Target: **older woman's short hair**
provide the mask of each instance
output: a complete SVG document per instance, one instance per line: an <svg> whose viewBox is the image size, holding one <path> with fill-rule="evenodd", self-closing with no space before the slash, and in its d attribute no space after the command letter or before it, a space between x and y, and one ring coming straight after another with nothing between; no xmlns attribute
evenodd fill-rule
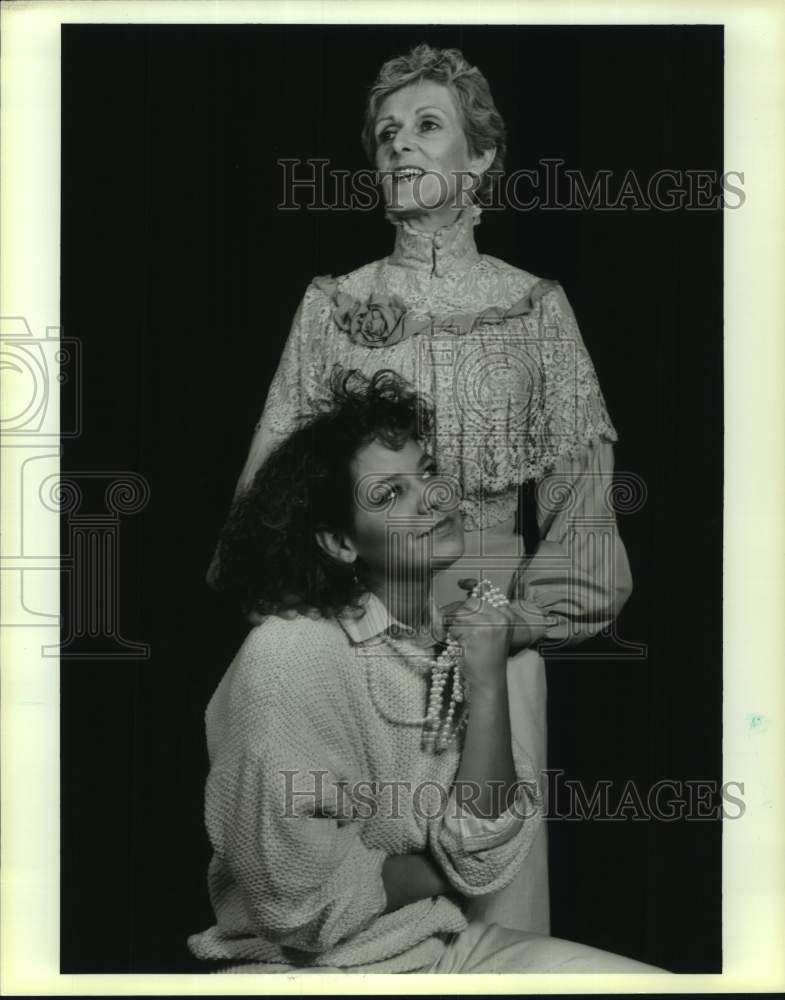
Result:
<svg viewBox="0 0 785 1000"><path fill-rule="evenodd" d="M433 81L449 88L457 104L470 152L475 157L494 147L497 154L474 194L476 201L488 195L503 170L506 150L506 126L495 105L487 80L476 66L471 66L459 50L434 48L422 42L406 54L385 62L368 94L362 138L364 148L371 162L375 160L376 146L375 123L381 104L391 94L404 87L422 80Z"/></svg>

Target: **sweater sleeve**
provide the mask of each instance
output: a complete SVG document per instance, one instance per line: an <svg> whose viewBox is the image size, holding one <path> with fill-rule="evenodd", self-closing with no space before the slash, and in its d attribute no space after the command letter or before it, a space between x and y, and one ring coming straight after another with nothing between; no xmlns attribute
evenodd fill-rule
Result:
<svg viewBox="0 0 785 1000"><path fill-rule="evenodd" d="M356 775L350 733L316 682L310 686L310 678L329 671L329 644L321 649L307 640L298 643L300 658L284 641L249 654L259 661L260 670L248 669L230 692L223 727L227 737L218 745L208 780L206 800L207 827L213 847L229 869L259 936L274 943L318 955L368 926L387 906L381 873L385 852L364 846L361 823L353 820L341 793L341 782ZM285 664L287 673L277 670Z"/></svg>
<svg viewBox="0 0 785 1000"><path fill-rule="evenodd" d="M450 883L465 896L480 896L500 890L511 883L524 861L542 822L543 798L531 758L513 736L512 749L519 787L512 807L495 820L481 820L469 823L453 793L449 799L447 808L432 825L429 834L430 848Z"/></svg>
<svg viewBox="0 0 785 1000"><path fill-rule="evenodd" d="M524 788L520 787L516 792L514 805L503 812L500 816L493 818L475 816L453 798L444 821L444 828L458 838L464 849L472 851L485 849L505 843L514 836L523 825L528 793Z"/></svg>

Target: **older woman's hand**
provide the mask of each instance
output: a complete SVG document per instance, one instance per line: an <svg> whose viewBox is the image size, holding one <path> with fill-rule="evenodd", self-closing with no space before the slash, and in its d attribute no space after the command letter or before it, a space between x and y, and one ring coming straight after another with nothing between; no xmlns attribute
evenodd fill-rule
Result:
<svg viewBox="0 0 785 1000"><path fill-rule="evenodd" d="M529 605L513 600L510 605L512 617L511 650L516 651L531 647L547 636L549 630L555 628L559 623L557 619Z"/></svg>
<svg viewBox="0 0 785 1000"><path fill-rule="evenodd" d="M508 651L526 648L534 645L547 635L548 630L559 624L555 618L515 601L504 607L505 617L509 624L509 636ZM441 609L447 620L459 613L463 615L481 606L478 598L468 597L464 602L454 602ZM479 583L475 578L458 579L458 585L470 594Z"/></svg>

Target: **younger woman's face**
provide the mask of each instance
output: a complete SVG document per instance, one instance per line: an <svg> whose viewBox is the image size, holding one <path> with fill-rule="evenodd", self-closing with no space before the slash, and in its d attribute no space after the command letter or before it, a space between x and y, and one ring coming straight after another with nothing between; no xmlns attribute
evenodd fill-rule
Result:
<svg viewBox="0 0 785 1000"><path fill-rule="evenodd" d="M402 214L425 215L455 210L469 203L467 192L471 173L483 173L493 156L492 152L476 157L470 153L459 110L449 88L432 81L422 80L391 93L380 106L374 129L376 145L376 165L382 176L382 188L388 208Z"/></svg>
<svg viewBox="0 0 785 1000"><path fill-rule="evenodd" d="M359 559L374 576L384 575L398 578L407 573L417 575L445 568L461 556L464 549L463 525L458 506L460 498L456 486L446 477L439 476L434 461L415 440L409 439L400 450L391 449L376 439L358 450L352 465L354 488L354 529L351 541Z"/></svg>

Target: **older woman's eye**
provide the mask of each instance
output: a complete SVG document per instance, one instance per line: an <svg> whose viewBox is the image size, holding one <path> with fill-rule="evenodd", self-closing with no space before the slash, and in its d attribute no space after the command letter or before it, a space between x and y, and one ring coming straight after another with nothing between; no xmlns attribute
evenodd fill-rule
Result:
<svg viewBox="0 0 785 1000"><path fill-rule="evenodd" d="M435 120L431 119L425 119L421 124L421 129L428 131L435 129L440 127L440 123Z"/></svg>
<svg viewBox="0 0 785 1000"><path fill-rule="evenodd" d="M391 141L395 134L395 130L390 128L386 128L379 133L377 137L377 141L380 145Z"/></svg>

